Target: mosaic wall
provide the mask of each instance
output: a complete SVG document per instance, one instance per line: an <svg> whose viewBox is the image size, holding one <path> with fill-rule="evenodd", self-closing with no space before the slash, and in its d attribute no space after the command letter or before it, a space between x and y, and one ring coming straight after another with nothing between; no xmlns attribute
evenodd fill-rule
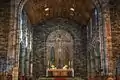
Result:
<svg viewBox="0 0 120 80"><path fill-rule="evenodd" d="M118 10L114 7L110 9L111 20L111 24L112 28L111 26L112 32L112 49L113 55L114 57L118 55L120 55L120 11ZM120 61L118 60L120 60L118 57L117 62L118 62L117 65L117 66L114 67L118 67L117 70L118 68L118 73L120 76L120 67L118 65L119 65L120 65L119 63Z"/></svg>
<svg viewBox="0 0 120 80"><path fill-rule="evenodd" d="M112 47L113 53L115 55L116 55L120 54L120 45L119 47L120 43L120 11L116 10L115 8L111 8L111 21L112 29L111 27L112 31L112 45L113 49Z"/></svg>
<svg viewBox="0 0 120 80"><path fill-rule="evenodd" d="M74 51L73 58L74 56L73 64L75 72L75 76L78 77L86 78L87 74L86 59L86 42L87 38L86 27L84 26L79 25L75 23L72 21L67 20L67 19L58 18L56 19L49 20L45 22L43 22L43 23L36 26L32 26L34 27L33 32L33 52L34 56L33 54L35 60L37 61L34 63L33 72L34 77L38 77L37 78L41 76L41 77L45 76L45 73L47 64L45 60L46 60L46 55L45 48L46 46L45 42L47 38L47 37L51 32L61 29L59 30L64 30L71 34L73 36L74 44Z"/></svg>
<svg viewBox="0 0 120 80"><path fill-rule="evenodd" d="M87 47L87 52L88 58L87 56L88 64L88 76L89 78L93 78L93 80L96 76L96 78L100 76L101 75L103 76L107 74L106 60L104 59L106 59L105 56L105 52L104 33L103 21L101 9L99 7L95 7L97 8L94 8L92 16L92 18L91 18L87 28L88 33L87 34L87 44L88 42Z"/></svg>
<svg viewBox="0 0 120 80"><path fill-rule="evenodd" d="M93 24L97 25L95 26L93 25L91 26L97 29L96 27L98 27L98 28L97 32L93 33L94 34L98 34L98 30L99 32L99 34L96 39L95 36L91 36L94 38L90 41L93 41L93 43L91 42L89 42L93 44L91 44L92 46L90 47L94 46L92 47L95 48L97 47L96 44L99 44L100 52L100 61L101 65L99 69L98 70L99 73L97 73L103 76L107 76L109 73L113 73L114 75L113 64L114 66L113 59L112 49L111 38L111 28L110 13L109 6L108 4L109 0L104 0L100 6L99 3L96 7L99 14L95 13L94 12L95 16L96 19L92 18L93 21L94 19L93 23L94 22ZM97 70L95 69L92 70L93 74L91 75L96 75ZM93 32L96 30L92 31ZM94 53L94 48L93 51ZM90 66L93 67L95 66ZM99 43L96 43L97 42Z"/></svg>
<svg viewBox="0 0 120 80"><path fill-rule="evenodd" d="M0 71L6 71L6 63L7 65L6 61L7 57L8 43L8 29L9 25L10 13L10 9L9 5L10 7L9 2L5 3L7 4L1 4L0 7Z"/></svg>
<svg viewBox="0 0 120 80"><path fill-rule="evenodd" d="M32 28L29 21L25 12L23 10L22 16L23 14L21 21L20 34L19 33L20 37L19 35L20 39L20 48L19 63L19 75L22 76L26 76L31 75L31 61L32 57L31 59L32 53Z"/></svg>

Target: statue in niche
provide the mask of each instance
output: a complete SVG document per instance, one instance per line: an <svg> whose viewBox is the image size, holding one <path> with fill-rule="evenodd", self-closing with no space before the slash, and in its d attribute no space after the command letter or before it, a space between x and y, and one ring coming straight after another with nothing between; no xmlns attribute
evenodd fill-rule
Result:
<svg viewBox="0 0 120 80"><path fill-rule="evenodd" d="M48 59L49 57L48 65L58 69L62 69L67 66L68 67L66 68L71 67L70 65L71 65L73 50L73 48L72 44L73 46L73 41L71 35L68 33L64 31L60 30L53 32L48 36L47 45Z"/></svg>
<svg viewBox="0 0 120 80"><path fill-rule="evenodd" d="M64 42L65 44L65 40L63 38L62 40L62 35L58 34L57 38L56 39L56 46L55 47L56 51L55 56L56 60L55 58L57 68L62 68L66 65L69 65L70 58L69 60L70 56L69 54L69 50L68 46L65 46Z"/></svg>
<svg viewBox="0 0 120 80"><path fill-rule="evenodd" d="M63 49L62 38L60 34L58 34L56 38L55 47L56 52L55 53L55 59L56 57L55 61L56 59L56 64L57 68L62 68L64 65L63 61L64 63L64 58Z"/></svg>

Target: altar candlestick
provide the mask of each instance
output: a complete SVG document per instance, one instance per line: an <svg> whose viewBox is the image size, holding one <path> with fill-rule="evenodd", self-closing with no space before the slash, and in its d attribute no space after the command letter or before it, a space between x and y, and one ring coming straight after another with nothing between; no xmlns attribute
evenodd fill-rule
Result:
<svg viewBox="0 0 120 80"><path fill-rule="evenodd" d="M73 61L71 61L71 67L73 67Z"/></svg>
<svg viewBox="0 0 120 80"><path fill-rule="evenodd" d="M71 65L70 64L70 60L69 63L69 69Z"/></svg>
<svg viewBox="0 0 120 80"><path fill-rule="evenodd" d="M49 60L48 62L48 69L49 67Z"/></svg>

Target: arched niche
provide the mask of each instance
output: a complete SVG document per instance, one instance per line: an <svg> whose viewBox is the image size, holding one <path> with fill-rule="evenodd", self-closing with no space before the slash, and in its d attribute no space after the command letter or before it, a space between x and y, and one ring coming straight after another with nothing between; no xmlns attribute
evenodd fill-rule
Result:
<svg viewBox="0 0 120 80"><path fill-rule="evenodd" d="M48 35L48 37L46 43L46 49L47 47L46 51L47 53L46 57L47 55L47 61L49 69L53 64L58 70L58 68L62 68L66 65L70 68L74 67L72 66L73 62L73 39L71 35L67 32L63 30L57 30L55 31L54 31Z"/></svg>
<svg viewBox="0 0 120 80"><path fill-rule="evenodd" d="M116 62L116 76L119 76L120 74L120 57L117 57Z"/></svg>

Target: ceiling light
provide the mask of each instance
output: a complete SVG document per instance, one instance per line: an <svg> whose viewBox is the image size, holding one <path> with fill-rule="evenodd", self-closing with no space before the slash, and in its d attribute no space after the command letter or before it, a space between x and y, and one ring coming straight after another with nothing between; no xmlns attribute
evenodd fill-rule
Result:
<svg viewBox="0 0 120 80"><path fill-rule="evenodd" d="M48 14L47 12L46 16L50 15Z"/></svg>
<svg viewBox="0 0 120 80"><path fill-rule="evenodd" d="M75 11L75 9L74 8L70 8L71 11Z"/></svg>
<svg viewBox="0 0 120 80"><path fill-rule="evenodd" d="M45 11L48 11L49 9L50 8L45 8Z"/></svg>

